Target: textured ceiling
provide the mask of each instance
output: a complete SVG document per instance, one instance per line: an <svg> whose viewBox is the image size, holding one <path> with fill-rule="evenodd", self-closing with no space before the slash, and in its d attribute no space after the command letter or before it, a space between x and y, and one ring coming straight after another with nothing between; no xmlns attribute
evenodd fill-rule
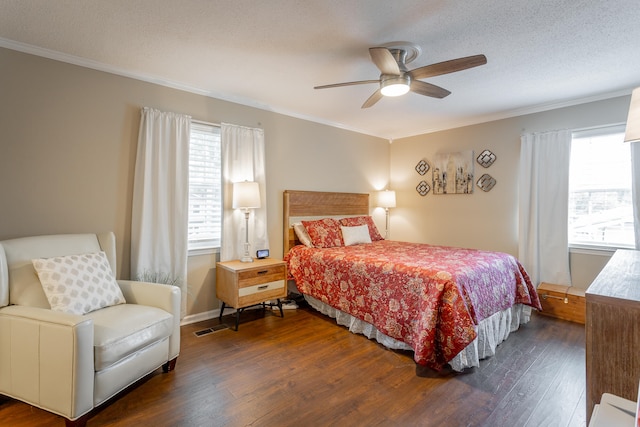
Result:
<svg viewBox="0 0 640 427"><path fill-rule="evenodd" d="M0 0L0 46L160 83L235 102L385 138L392 139L630 93L631 89L640 85L640 2L636 0L397 0L389 1L367 0L213 0ZM316 85L378 78L379 72L369 59L368 47L404 40L418 45L423 53L409 65L410 69L454 58L485 53L487 65L426 80L453 92L445 99L434 99L411 93L397 98L385 98L368 110L359 107L378 86L374 84L315 90Z"/></svg>

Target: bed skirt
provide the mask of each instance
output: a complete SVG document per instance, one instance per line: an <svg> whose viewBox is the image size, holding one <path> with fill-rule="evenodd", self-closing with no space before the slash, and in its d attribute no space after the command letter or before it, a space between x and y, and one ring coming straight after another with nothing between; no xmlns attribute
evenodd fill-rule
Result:
<svg viewBox="0 0 640 427"><path fill-rule="evenodd" d="M516 331L520 324L528 323L531 316L531 307L521 304L517 304L512 307L497 313L480 322L476 327L477 338L450 361L449 364L453 370L460 372L467 368L479 366L480 360L494 355L497 346L507 338L511 332ZM305 294L304 297L311 307L323 314L336 319L337 324L345 326L353 333L358 333L375 340L386 347L392 349L414 351L411 347L405 343L390 337L377 330L373 325L334 308L310 296Z"/></svg>

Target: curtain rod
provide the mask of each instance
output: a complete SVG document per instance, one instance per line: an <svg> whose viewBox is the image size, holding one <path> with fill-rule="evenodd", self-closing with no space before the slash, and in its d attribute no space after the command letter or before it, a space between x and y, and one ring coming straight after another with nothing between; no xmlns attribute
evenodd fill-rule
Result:
<svg viewBox="0 0 640 427"><path fill-rule="evenodd" d="M616 123L613 123L601 125L596 125L587 127L577 128L565 128L573 133L583 132L598 129L605 128L609 127L622 126L626 125L626 122L620 122ZM521 131L521 135L527 133L527 129L522 127ZM529 132L532 133L540 133L549 132L549 130L542 130L544 131ZM556 131L559 129L551 130L552 131Z"/></svg>
<svg viewBox="0 0 640 427"><path fill-rule="evenodd" d="M573 132L581 132L586 131L603 128L610 127L625 125L627 123L623 122L617 122L619 123L615 123L603 125L599 125L581 128L575 128L569 129Z"/></svg>
<svg viewBox="0 0 640 427"><path fill-rule="evenodd" d="M192 122L205 125L221 127L221 123L215 123L202 120L194 119L192 117ZM260 122L258 122L258 128L262 129L262 123ZM245 127L247 126L242 126Z"/></svg>
<svg viewBox="0 0 640 427"><path fill-rule="evenodd" d="M196 119L192 119L192 122L199 123L197 124L202 124L211 126L215 126L219 127L222 125L219 123L214 123L206 121Z"/></svg>

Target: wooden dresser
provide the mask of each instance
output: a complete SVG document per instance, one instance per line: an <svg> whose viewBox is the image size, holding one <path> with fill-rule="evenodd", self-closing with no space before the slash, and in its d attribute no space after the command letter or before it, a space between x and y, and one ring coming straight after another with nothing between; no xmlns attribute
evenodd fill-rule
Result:
<svg viewBox="0 0 640 427"><path fill-rule="evenodd" d="M611 393L632 401L637 401L638 383L640 379L640 251L630 250L618 250L586 291L586 414L590 418L594 405L600 401L602 393Z"/></svg>

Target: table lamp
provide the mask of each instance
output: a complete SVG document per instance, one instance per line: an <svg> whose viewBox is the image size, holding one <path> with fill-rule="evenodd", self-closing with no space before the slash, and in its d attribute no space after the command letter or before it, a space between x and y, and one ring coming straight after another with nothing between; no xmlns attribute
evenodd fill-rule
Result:
<svg viewBox="0 0 640 427"><path fill-rule="evenodd" d="M378 206L384 208L386 213L386 220L385 239L389 239L389 208L396 208L396 196L395 191L388 190L378 191Z"/></svg>
<svg viewBox="0 0 640 427"><path fill-rule="evenodd" d="M243 181L245 182L238 182L233 184L233 198L232 207L235 209L244 209L245 221L245 233L244 254L240 261L245 262L253 262L253 259L250 254L249 233L249 221L250 209L261 208L259 185L257 182Z"/></svg>

